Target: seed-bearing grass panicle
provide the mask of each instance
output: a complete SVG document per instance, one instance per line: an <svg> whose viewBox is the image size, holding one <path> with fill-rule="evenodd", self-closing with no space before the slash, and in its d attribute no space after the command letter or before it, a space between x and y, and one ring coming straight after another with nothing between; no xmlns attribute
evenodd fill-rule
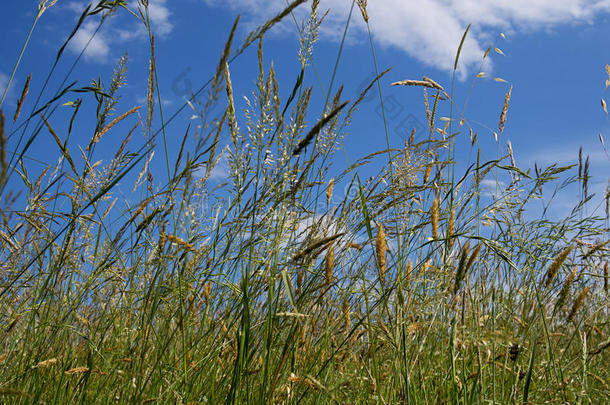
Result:
<svg viewBox="0 0 610 405"><path fill-rule="evenodd" d="M333 284L334 280L335 253L334 243L331 244L327 249L325 260L325 282L326 286L330 286Z"/></svg>
<svg viewBox="0 0 610 405"><path fill-rule="evenodd" d="M227 119L231 135L231 139L234 144L237 142L238 130L234 103L233 90L230 76L229 67L227 62L225 62L224 70L226 85L226 90L228 102L227 113Z"/></svg>
<svg viewBox="0 0 610 405"><path fill-rule="evenodd" d="M347 296L346 296L343 301L342 306L342 310L344 321L345 331L349 331L351 327L351 314L349 301Z"/></svg>
<svg viewBox="0 0 610 405"><path fill-rule="evenodd" d="M563 264L566 260L572 249L572 247L568 246L558 255L550 265L546 273L545 277L544 286L548 287L552 281Z"/></svg>
<svg viewBox="0 0 610 405"><path fill-rule="evenodd" d="M498 126L499 132L500 136L503 132L505 125L506 121L506 117L512 92L512 85L511 85L505 97L504 103L500 116L499 124Z"/></svg>
<svg viewBox="0 0 610 405"><path fill-rule="evenodd" d="M175 244L181 248L189 251L193 253L197 252L196 251L195 247L193 245L179 237L175 235L171 234L169 235L165 235L166 240L170 242Z"/></svg>
<svg viewBox="0 0 610 405"><path fill-rule="evenodd" d="M367 0L357 0L357 4L361 12L363 18L366 24L367 22L367 25L369 21L369 17L366 9L367 5Z"/></svg>
<svg viewBox="0 0 610 405"><path fill-rule="evenodd" d="M203 288L202 294L205 302L206 306L210 304L209 303L211 299L211 295L213 284L211 281L207 281L209 282L206 282Z"/></svg>
<svg viewBox="0 0 610 405"><path fill-rule="evenodd" d="M310 130L303 139L300 140L296 146L293 151L293 156L299 155L312 141L316 136L324 127L328 123L336 117L339 113L349 102L349 100L340 104L328 113L323 116Z"/></svg>
<svg viewBox="0 0 610 405"><path fill-rule="evenodd" d="M383 225L379 222L378 229L376 240L376 249L377 263L379 271L380 280L383 285L385 277L386 269L386 260L387 244L385 231Z"/></svg>
<svg viewBox="0 0 610 405"><path fill-rule="evenodd" d="M438 197L435 197L430 210L431 230L433 239L438 239L439 237L439 201Z"/></svg>
<svg viewBox="0 0 610 405"><path fill-rule="evenodd" d="M450 215L450 216L447 227L447 239L448 237L447 244L448 248L450 251L453 245L453 239L452 235L454 234L455 228L455 209L452 209Z"/></svg>
<svg viewBox="0 0 610 405"><path fill-rule="evenodd" d="M328 184L326 192L327 202L327 206L330 206L330 203L332 198L334 186L334 178L331 178Z"/></svg>
<svg viewBox="0 0 610 405"><path fill-rule="evenodd" d="M580 291L576 298L568 315L567 320L569 322L571 322L575 317L582 306L587 295L590 289L590 287L586 287Z"/></svg>
<svg viewBox="0 0 610 405"><path fill-rule="evenodd" d="M151 56L149 62L149 72L147 92L147 129L150 130L152 122L154 110L154 95L155 73L155 39L154 34L151 37Z"/></svg>
<svg viewBox="0 0 610 405"><path fill-rule="evenodd" d="M467 269L467 265L469 261L469 257L470 243L468 240L463 246L461 252L460 258L454 281L453 292L455 295L459 291L462 282L465 276Z"/></svg>
<svg viewBox="0 0 610 405"><path fill-rule="evenodd" d="M363 247L359 244L354 242L348 242L346 245L346 247L350 249L354 249L360 251L361 251Z"/></svg>
<svg viewBox="0 0 610 405"><path fill-rule="evenodd" d="M20 97L18 101L15 113L13 118L13 122L16 122L19 116L24 102L27 95L28 94L32 76L31 72L27 78Z"/></svg>
<svg viewBox="0 0 610 405"><path fill-rule="evenodd" d="M480 252L482 248L482 244L479 243L475 248L471 255L470 256L466 265L466 271L467 271L472 268L472 267Z"/></svg>
<svg viewBox="0 0 610 405"><path fill-rule="evenodd" d="M437 83L433 81L428 79L429 80L404 80L391 83L392 86L396 86L400 85L405 86L419 86L423 87L436 89L441 91L445 90Z"/></svg>
<svg viewBox="0 0 610 405"><path fill-rule="evenodd" d="M517 167L516 162L514 155L511 140L507 141L507 149L511 163L512 166L516 168ZM519 181L520 177L520 176L512 171L511 170L511 175L513 179L515 182Z"/></svg>
<svg viewBox="0 0 610 405"><path fill-rule="evenodd" d="M565 280L553 310L553 315L555 315L564 305L569 294L572 285L576 278L577 274L577 267L574 267Z"/></svg>
<svg viewBox="0 0 610 405"><path fill-rule="evenodd" d="M107 133L110 129L129 116L133 114L139 110L142 106L137 106L132 108L118 117L116 118L94 135L86 149L87 150L91 149L92 146L99 142L102 136Z"/></svg>
<svg viewBox="0 0 610 405"><path fill-rule="evenodd" d="M429 180L432 169L433 163L431 162L426 165L426 166L423 177L423 185L425 185L428 181Z"/></svg>
<svg viewBox="0 0 610 405"><path fill-rule="evenodd" d="M413 264L411 260L408 260L405 272L405 287L408 288L409 288L412 275L413 271Z"/></svg>
<svg viewBox="0 0 610 405"><path fill-rule="evenodd" d="M427 121L429 128L430 130L432 125L432 123L431 125L432 113L430 107L429 100L428 91L427 93L427 88L424 87L423 91L424 97L424 104L426 112Z"/></svg>

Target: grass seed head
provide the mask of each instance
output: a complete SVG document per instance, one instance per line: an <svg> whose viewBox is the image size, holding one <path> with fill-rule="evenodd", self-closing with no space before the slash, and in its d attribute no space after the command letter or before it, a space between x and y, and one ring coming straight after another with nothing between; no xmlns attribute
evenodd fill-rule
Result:
<svg viewBox="0 0 610 405"><path fill-rule="evenodd" d="M365 22L368 23L369 19L369 17L366 9L367 5L367 0L357 0L357 3L362 15Z"/></svg>
<svg viewBox="0 0 610 405"><path fill-rule="evenodd" d="M576 278L577 272L577 267L574 267L570 273L566 278L563 285L553 310L553 314L556 314L564 305L569 294L571 287L573 283Z"/></svg>
<svg viewBox="0 0 610 405"><path fill-rule="evenodd" d="M457 294L461 286L461 284L465 276L467 269L467 264L469 261L468 257L470 248L470 242L468 241L463 245L458 266L455 277L454 284L454 294Z"/></svg>
<svg viewBox="0 0 610 405"><path fill-rule="evenodd" d="M448 241L447 240L448 246L448 248L450 251L453 245L453 240L452 235L454 234L455 226L455 211L456 210L452 209L450 215L450 217L448 223L447 233Z"/></svg>
<svg viewBox="0 0 610 405"><path fill-rule="evenodd" d="M30 84L31 82L32 74L30 73L22 90L22 92L17 104L16 110L13 118L13 122L16 122L19 116L25 99L29 91Z"/></svg>
<svg viewBox="0 0 610 405"><path fill-rule="evenodd" d="M87 367L82 366L80 367L76 367L68 370L64 372L64 373L68 375L77 374L83 374L89 372L90 369Z"/></svg>
<svg viewBox="0 0 610 405"><path fill-rule="evenodd" d="M573 304L572 307L571 311L569 313L567 318L568 322L572 321L582 306L584 302L586 296L590 289L590 287L587 287L582 290L581 290Z"/></svg>
<svg viewBox="0 0 610 405"><path fill-rule="evenodd" d="M503 108L500 116L499 127L499 134L501 135L504 129L504 128L506 121L506 116L509 106L509 104L512 92L512 85L511 85L505 97Z"/></svg>
<svg viewBox="0 0 610 405"><path fill-rule="evenodd" d="M472 268L473 265L482 248L482 244L479 243L475 248L473 252L469 258L467 263L466 266L466 271L467 271Z"/></svg>
<svg viewBox="0 0 610 405"><path fill-rule="evenodd" d="M568 246L559 254L551 264L548 269L545 278L545 282L543 286L548 287L567 258L573 247Z"/></svg>
<svg viewBox="0 0 610 405"><path fill-rule="evenodd" d="M345 325L345 330L347 331L350 329L351 325L351 315L349 301L347 297L343 300L342 307L342 311L344 319Z"/></svg>
<svg viewBox="0 0 610 405"><path fill-rule="evenodd" d="M331 201L334 187L334 178L331 178L331 179L328 184L326 192L327 202L327 206L329 206Z"/></svg>
<svg viewBox="0 0 610 405"><path fill-rule="evenodd" d="M326 258L325 262L326 266L325 279L326 285L328 286L332 285L333 281L333 274L335 262L335 251L334 244L331 244L327 250Z"/></svg>
<svg viewBox="0 0 610 405"><path fill-rule="evenodd" d="M147 94L147 128L150 129L152 122L154 110L154 95L155 73L155 47L154 34L151 37L151 55L149 63L149 72Z"/></svg>
<svg viewBox="0 0 610 405"><path fill-rule="evenodd" d="M381 282L383 283L385 277L386 269L386 259L387 245L385 231L383 226L380 222L378 229L376 240L376 247L377 261Z"/></svg>
<svg viewBox="0 0 610 405"><path fill-rule="evenodd" d="M203 295L206 305L208 305L210 301L212 288L213 285L211 281L208 281L204 286L203 291Z"/></svg>
<svg viewBox="0 0 610 405"><path fill-rule="evenodd" d="M405 284L408 289L408 285L409 286L411 278L413 271L413 265L411 260L410 259L407 263L405 274Z"/></svg>

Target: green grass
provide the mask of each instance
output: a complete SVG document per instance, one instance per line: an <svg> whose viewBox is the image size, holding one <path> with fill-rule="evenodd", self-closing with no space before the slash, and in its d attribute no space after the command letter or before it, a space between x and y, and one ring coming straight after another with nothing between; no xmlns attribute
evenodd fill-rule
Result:
<svg viewBox="0 0 610 405"><path fill-rule="evenodd" d="M165 123L146 1L134 13L148 29L151 51L148 106L136 112L118 102L126 74L126 59L121 60L108 86L98 82L80 89L70 84L11 124L4 117L0 126L2 145L0 252L0 402L20 404L272 403L411 404L605 403L610 401L608 298L608 218L587 215L588 165L538 167L533 171L516 168L508 155L484 162L476 140L468 143L469 122L444 89L425 80L428 133L395 149L388 133L380 150L366 157L348 157L342 142L361 99L345 100L340 90L306 87L304 77L338 66L314 66L311 57L320 21L315 1L309 21L300 28L301 48L296 83L281 83L283 101L273 68L265 69L262 38L273 25L290 15L290 9L266 23L237 45L234 25L203 104L194 107L202 128L183 130L179 155L170 159L166 131L154 132L152 117ZM250 46L258 47L258 76L246 111L235 111L228 64ZM35 173L28 171L24 156L37 137L49 134L55 139L59 162ZM96 128L87 147L71 140L73 122L77 126L82 102L96 107ZM582 190L573 210L558 220L545 215L555 193L571 187ZM64 132L56 131L52 112L76 89L85 99L72 103L73 115ZM96 14L122 11L121 2L103 1L83 14L79 24ZM122 140L113 156L96 156L95 145L109 135ZM218 187L209 178L221 159L228 161L228 184ZM485 197L484 179L511 181L494 200ZM325 96L328 105L315 107L308 102L315 91ZM457 150L468 151L478 158L458 166ZM385 87L376 79L367 90L381 97ZM164 164L158 171L148 164L153 152ZM349 161L347 170L332 170L343 156ZM450 121L440 120L440 109L451 111ZM145 142L138 144L132 131L144 132ZM368 183L361 180L376 168L381 167ZM224 107L217 117L212 112L216 104ZM544 213L532 217L542 204Z"/></svg>

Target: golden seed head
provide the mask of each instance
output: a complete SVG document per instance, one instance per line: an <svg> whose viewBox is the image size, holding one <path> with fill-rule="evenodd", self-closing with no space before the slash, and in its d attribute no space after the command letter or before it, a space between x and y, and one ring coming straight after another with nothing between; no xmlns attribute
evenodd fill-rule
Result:
<svg viewBox="0 0 610 405"><path fill-rule="evenodd" d="M357 249L358 250L362 250L362 246L359 244L354 242L350 242L345 245L349 248Z"/></svg>
<svg viewBox="0 0 610 405"><path fill-rule="evenodd" d="M569 294L571 286L576 278L577 272L577 267L574 267L564 282L563 286L560 292L556 303L553 310L553 314L557 313L557 311L561 309L565 303L566 299Z"/></svg>
<svg viewBox="0 0 610 405"><path fill-rule="evenodd" d="M343 301L342 308L345 324L345 330L349 330L351 326L351 315L349 303L347 296Z"/></svg>
<svg viewBox="0 0 610 405"><path fill-rule="evenodd" d="M326 192L327 201L327 205L330 205L330 200L331 202L334 186L334 178L331 178L331 179L328 184Z"/></svg>
<svg viewBox="0 0 610 405"><path fill-rule="evenodd" d="M410 259L407 263L405 278L405 283L408 288L409 285L413 270L413 265L411 260Z"/></svg>
<svg viewBox="0 0 610 405"><path fill-rule="evenodd" d="M42 367L47 367L57 363L58 359L56 358L51 358L43 361L41 361L35 366L33 366L37 368Z"/></svg>
<svg viewBox="0 0 610 405"><path fill-rule="evenodd" d="M149 73L147 93L147 121L146 119L147 128L150 129L153 117L154 109L154 94L155 74L154 76L155 70L155 65L154 54L149 61ZM154 44L154 40L152 43Z"/></svg>
<svg viewBox="0 0 610 405"><path fill-rule="evenodd" d="M75 374L81 374L89 372L89 368L87 367L81 366L83 367L76 367L68 370L64 372L64 373L68 375Z"/></svg>
<svg viewBox="0 0 610 405"><path fill-rule="evenodd" d="M466 271L467 271L471 268L480 252L482 247L482 244L479 243L475 248L473 252L469 258L466 267Z"/></svg>
<svg viewBox="0 0 610 405"><path fill-rule="evenodd" d="M326 281L326 285L330 286L333 282L333 274L335 259L335 255L334 244L333 244L327 249L326 260L326 275L325 273Z"/></svg>
<svg viewBox="0 0 610 405"><path fill-rule="evenodd" d="M211 300L212 282L207 282L204 287L203 290L203 295L206 305L209 304L210 298Z"/></svg>
<svg viewBox="0 0 610 405"><path fill-rule="evenodd" d="M499 127L499 131L500 135L502 134L506 121L506 114L508 109L512 91L512 85L511 85L505 97L505 99L503 107L500 118Z"/></svg>
<svg viewBox="0 0 610 405"><path fill-rule="evenodd" d="M448 248L451 249L453 244L453 240L452 235L454 234L455 226L455 211L456 210L452 209L450 215L447 231L448 243Z"/></svg>
<svg viewBox="0 0 610 405"><path fill-rule="evenodd" d="M368 23L369 17L366 9L367 5L367 0L357 0L357 3L362 15L365 22Z"/></svg>
<svg viewBox="0 0 610 405"><path fill-rule="evenodd" d="M548 269L546 275L546 280L544 284L545 287L548 287L563 264L567 258L573 247L568 246L559 254L551 264Z"/></svg>
<svg viewBox="0 0 610 405"><path fill-rule="evenodd" d="M165 235L165 238L169 241L175 244L183 249L188 250L194 253L196 252L196 251L195 247L191 244L185 241L181 238L176 235Z"/></svg>
<svg viewBox="0 0 610 405"><path fill-rule="evenodd" d="M461 283L465 276L467 269L467 263L469 263L469 258L470 242L468 241L463 245L458 266L455 277L454 284L454 295L458 292L461 286Z"/></svg>
<svg viewBox="0 0 610 405"><path fill-rule="evenodd" d="M424 184L428 182L431 172L432 168L432 164L428 164L424 172L423 181Z"/></svg>
<svg viewBox="0 0 610 405"><path fill-rule="evenodd" d="M30 73L22 90L22 92L17 104L16 110L13 118L13 122L16 122L19 116L25 99L29 91L30 84L31 82L32 74Z"/></svg>
<svg viewBox="0 0 610 405"><path fill-rule="evenodd" d="M573 304L572 308L567 318L568 322L572 321L582 306L584 302L584 300L587 294L590 289L590 287L586 287L579 293L576 299Z"/></svg>

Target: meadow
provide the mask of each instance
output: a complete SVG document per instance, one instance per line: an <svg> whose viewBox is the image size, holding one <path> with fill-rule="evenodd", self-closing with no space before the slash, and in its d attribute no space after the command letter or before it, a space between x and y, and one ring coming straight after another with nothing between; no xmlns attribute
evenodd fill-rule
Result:
<svg viewBox="0 0 610 405"><path fill-rule="evenodd" d="M454 100L453 87L426 77L391 83L422 95L421 121L427 123L424 133L415 133L396 148L387 131L377 137L386 140L367 156L347 156L344 145L362 100L371 94L379 98L388 84L382 69L356 99L343 96L340 75L332 94L306 84L323 14L317 1L298 0L243 39L237 35L239 23L227 28L225 46L206 89L186 105L200 126L185 125L177 136L152 120L166 121L156 69L155 42L146 0L139 0L133 14L147 30L150 50L147 100L142 106L119 102L126 78L126 57L120 60L111 77L88 84L62 84L55 96L36 97L44 91L25 85L13 112L0 102L0 213L0 402L8 404L429 404L610 404L610 326L608 321L609 191L602 197L589 194L589 163L585 156L575 156L576 164L518 168L511 150L498 147L496 159L482 160L476 133ZM299 7L307 7L310 15L299 30L301 68L289 83L280 83L264 55L266 34ZM247 50L255 52L259 63L250 66L257 78L244 112L235 106L230 63ZM126 2L103 0L85 9L72 34L88 20L101 21L125 11ZM43 170L28 170L28 150L43 136L56 145ZM559 219L546 214L556 191L578 190L572 209ZM96 125L87 143L78 145L73 139L86 103ZM498 107L498 138L510 114L511 89ZM221 184L212 181L214 171L223 160L227 165L227 179ZM116 149L112 155L95 151L111 135ZM587 208L596 197L604 204L603 215L591 215ZM358 1L355 16L368 22L365 1ZM55 2L40 0L36 22ZM168 153L169 139L181 139L178 154ZM341 157L350 163L338 171L330 163ZM57 46L60 61L72 36ZM466 33L456 49L455 72ZM327 102L315 109L311 104L321 96ZM71 113L57 120L59 106ZM363 52L375 53L373 39ZM457 161L470 152L471 162Z"/></svg>

